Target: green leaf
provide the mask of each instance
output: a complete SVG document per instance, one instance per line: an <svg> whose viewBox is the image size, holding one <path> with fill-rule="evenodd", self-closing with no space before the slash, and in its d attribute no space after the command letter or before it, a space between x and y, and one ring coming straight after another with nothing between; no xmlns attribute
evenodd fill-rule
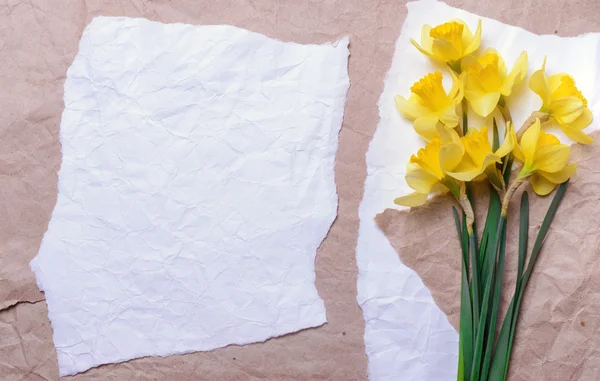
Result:
<svg viewBox="0 0 600 381"><path fill-rule="evenodd" d="M497 380L502 381L506 380L508 374L510 357L515 334L519 311L524 293L551 223L564 196L568 183L568 181L559 186L549 207L535 241L526 271L523 273L522 277L517 279L516 293L513 297L500 333L497 346L490 373L490 380ZM527 195L522 196L521 204L519 256L519 267L522 272L525 261L525 254L527 245L524 241L527 234L522 231L528 230L528 216L529 212Z"/></svg>
<svg viewBox="0 0 600 381"><path fill-rule="evenodd" d="M457 381L470 381L469 375L465 375L465 369L470 369L473 356L473 351L472 312L467 273L468 273L468 267L466 261L467 257L467 243L462 232L457 210L453 206L453 213L457 231L463 254L462 259L461 299L460 316L459 349L459 357Z"/></svg>
<svg viewBox="0 0 600 381"><path fill-rule="evenodd" d="M484 381L488 379L487 377L491 363L495 336L498 318L499 318L498 313L502 292L502 284L505 264L506 242L506 229L504 227L500 241L500 245L498 258L496 266L497 266L495 274L495 284L491 302L492 304L491 312L489 316L489 320L488 329L485 346L485 350L480 380Z"/></svg>
<svg viewBox="0 0 600 381"><path fill-rule="evenodd" d="M551 223L564 196L569 180L559 186L546 214L543 221L533 246L531 255L527 269L524 274L524 287L527 283L528 282L534 267L536 261L542 246Z"/></svg>
<svg viewBox="0 0 600 381"><path fill-rule="evenodd" d="M478 327L480 316L481 306L480 287L480 283L479 266L477 256L477 250L475 234L473 231L469 236L469 250L471 262L471 267L472 273L471 284L473 296L472 305L473 303L473 321L474 327ZM475 330L476 334L479 332Z"/></svg>
<svg viewBox="0 0 600 381"><path fill-rule="evenodd" d="M501 203L500 198L496 190L490 185L490 197L486 221L487 237L487 241L484 248L480 246L480 257L482 252L483 252L481 263L482 263L481 270L481 285L486 284L488 275L489 264L490 258L493 258L494 254L492 253L493 249L493 244L495 241L499 217L500 217L501 207Z"/></svg>
<svg viewBox="0 0 600 381"><path fill-rule="evenodd" d="M517 309L515 308L517 304L516 299L518 296L522 281L522 275L527 252L529 220L529 205L527 192L523 192L521 199L520 212L518 266L518 272L514 295L509 306L499 334L495 352L489 375L489 380L503 380L505 376L505 372L508 367L508 362L516 324Z"/></svg>
<svg viewBox="0 0 600 381"><path fill-rule="evenodd" d="M523 192L521 197L520 212L519 240L518 263L518 268L517 279L520 280L522 276L524 268L527 253L528 241L529 219L529 207L528 196L527 192Z"/></svg>
<svg viewBox="0 0 600 381"><path fill-rule="evenodd" d="M494 152L499 149L500 144L499 140L499 136L496 118L494 116L493 118L493 141L492 148Z"/></svg>
<svg viewBox="0 0 600 381"><path fill-rule="evenodd" d="M501 215L498 225L498 229L495 238L492 252L494 256L493 260L489 261L488 278L486 282L484 294L482 300L480 318L476 330L476 340L474 348L473 363L471 373L471 380L475 380L479 381L481 375L484 346L487 336L486 326L487 326L489 318L488 312L493 296L493 287L495 283L495 274L496 264L498 261L498 256L500 255L501 237L503 237L504 228L506 224L506 217Z"/></svg>
<svg viewBox="0 0 600 381"><path fill-rule="evenodd" d="M505 184L509 184L510 174L511 176L512 165L514 160L514 156L510 153L505 159L505 161L503 171L503 175Z"/></svg>

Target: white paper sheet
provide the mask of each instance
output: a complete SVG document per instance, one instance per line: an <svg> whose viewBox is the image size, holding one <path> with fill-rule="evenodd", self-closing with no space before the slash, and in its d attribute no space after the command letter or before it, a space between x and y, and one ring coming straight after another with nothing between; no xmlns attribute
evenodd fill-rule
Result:
<svg viewBox="0 0 600 381"><path fill-rule="evenodd" d="M67 73L60 135L63 155L57 203L37 257L30 263L39 285L46 295L61 375L70 375L98 365L145 356L175 354L254 342L326 323L325 307L315 288L314 258L336 214L337 196L334 180L334 162L348 83L348 38L324 46L286 43L230 26L197 26L159 23L141 19L98 17L85 29L78 54Z"/></svg>
<svg viewBox="0 0 600 381"><path fill-rule="evenodd" d="M358 286L358 301L362 308L366 323L365 338L366 349L369 359L369 376L371 381L396 380L440 381L456 379L458 336L444 315L434 303L429 292L415 273L402 264L393 248L373 221L375 215L387 208L398 208L393 202L394 198L412 192L403 179L408 158L424 144L413 131L411 123L396 110L393 97L397 94L409 96L412 84L428 72L439 70L447 73L443 66L434 63L415 49L410 43L410 37L419 41L422 24L438 25L457 17L467 22L474 32L478 19L482 19L483 32L482 47L495 47L501 54L510 68L523 49L529 53L529 75L541 67L544 55L548 56L547 73L566 72L573 75L579 88L587 98L595 119L586 131L597 130L600 124L600 84L598 54L600 39L599 34L589 34L571 38L563 38L553 35L539 36L521 29L450 7L441 2L428 0L408 3L408 14L397 42L391 69L388 73L379 105L381 119L367 154L368 171L364 196L359 212L360 222L357 257L359 271ZM520 126L533 110L539 109L541 102L537 95L528 90L528 76L507 101L516 125ZM470 114L470 126L479 127L484 121ZM564 138L556 128L551 131Z"/></svg>

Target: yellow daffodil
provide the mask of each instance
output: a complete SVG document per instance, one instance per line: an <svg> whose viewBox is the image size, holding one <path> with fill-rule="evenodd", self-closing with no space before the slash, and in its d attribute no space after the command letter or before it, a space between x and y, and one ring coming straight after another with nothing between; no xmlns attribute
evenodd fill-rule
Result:
<svg viewBox="0 0 600 381"><path fill-rule="evenodd" d="M406 117L414 122L414 129L424 140L430 141L439 137L437 127L438 121L451 128L456 127L459 123L460 119L456 109L458 104L462 101L464 85L464 76L458 77L452 72L453 84L449 93L446 92L442 84L442 72L435 72L428 74L415 83L411 88L412 95L407 99L398 95L395 98L396 105L399 111Z"/></svg>
<svg viewBox="0 0 600 381"><path fill-rule="evenodd" d="M418 206L425 203L430 193L441 193L449 191L458 199L460 196L460 184L453 178L447 175L447 172L452 171L460 162L464 153L464 148L459 137L454 130L445 130L451 142L443 144L442 140L436 138L428 142L426 146L418 151L416 155L412 155L407 166L406 182L415 192L409 195L395 199L395 204L406 206Z"/></svg>
<svg viewBox="0 0 600 381"><path fill-rule="evenodd" d="M551 118L555 120L567 136L578 143L589 144L593 142L593 138L581 131L590 124L592 120L592 113L587 106L587 100L582 94L576 86L573 78L569 75L562 73L546 76L545 69L546 60L545 59L542 68L534 73L530 80L530 88L539 95L543 103L540 111L549 114Z"/></svg>
<svg viewBox="0 0 600 381"><path fill-rule="evenodd" d="M482 30L481 25L481 20L478 21L477 28L474 35L464 21L458 19L433 27L429 25L423 25L421 32L421 45L411 38L411 43L420 51L431 58L452 64L457 62L464 57L472 53L479 48Z"/></svg>
<svg viewBox="0 0 600 381"><path fill-rule="evenodd" d="M526 178L530 176L533 189L538 194L543 196L549 194L556 186L568 180L575 172L577 164L568 164L568 160L570 155L570 147L565 144L561 144L558 138L541 130L541 124L538 118L535 123L524 133L519 144L515 145L513 153L516 158L523 163L523 167L517 178Z"/></svg>
<svg viewBox="0 0 600 381"><path fill-rule="evenodd" d="M516 61L510 73L507 73L507 69L504 61L495 49L487 49L483 55L477 58L471 57L466 57L463 64L466 74L465 97L469 102L475 112L481 116L486 117L493 112L502 96L509 96L514 85L521 81L527 73L528 57L526 52L522 52Z"/></svg>
<svg viewBox="0 0 600 381"><path fill-rule="evenodd" d="M506 136L503 142L497 150L493 151L488 135L488 128L484 126L480 130L474 129L470 129L466 136L461 138L466 153L459 164L453 172L447 174L458 180L465 181L479 180L484 173L497 189L504 189L504 184L501 173L496 167L496 163L501 163L503 157L509 154L514 148L516 144L516 140L514 130L511 123L508 123Z"/></svg>

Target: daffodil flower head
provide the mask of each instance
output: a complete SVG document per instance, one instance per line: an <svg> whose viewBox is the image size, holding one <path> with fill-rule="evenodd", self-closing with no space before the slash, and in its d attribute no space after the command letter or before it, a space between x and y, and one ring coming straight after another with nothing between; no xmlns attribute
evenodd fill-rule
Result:
<svg viewBox="0 0 600 381"><path fill-rule="evenodd" d="M560 73L549 76L546 75L545 70L546 60L544 60L542 68L534 73L530 80L530 88L542 98L542 104L541 111L549 114L551 118L557 122L563 132L571 139L582 144L589 144L593 142L593 138L581 131L590 124L593 118L591 110L587 106L587 100L576 86L573 78L569 75L564 73Z"/></svg>
<svg viewBox="0 0 600 381"><path fill-rule="evenodd" d="M488 134L488 128L485 126L480 129L470 129L466 135L461 138L466 153L459 164L453 171L447 174L458 180L463 181L481 180L487 176L491 183L499 190L504 189L505 185L500 172L496 167L496 163L501 163L502 159L511 152L516 144L516 136L512 125L509 121L507 125L507 130L504 141L497 150L493 150Z"/></svg>
<svg viewBox="0 0 600 381"><path fill-rule="evenodd" d="M558 138L542 130L540 121L537 118L536 121L523 135L519 144L515 145L513 153L516 158L523 163L523 167L517 177L522 178L531 177L531 183L534 191L538 194L542 196L549 194L556 186L568 180L575 172L577 164L568 164L570 153L570 147L565 144L561 144Z"/></svg>
<svg viewBox="0 0 600 381"><path fill-rule="evenodd" d="M458 19L454 19L449 22L433 27L429 25L423 25L421 32L421 44L418 44L415 40L411 39L411 43L420 51L427 56L437 60L449 63L456 63L464 57L472 53L480 47L482 29L480 19L474 35L465 22Z"/></svg>
<svg viewBox="0 0 600 381"><path fill-rule="evenodd" d="M395 96L395 102L398 109L404 116L410 120L414 121L413 125L416 132L426 141L430 141L439 137L437 126L439 122L451 128L456 127L460 121L457 111L457 107L463 99L464 81L464 76L459 77L452 72L452 77L453 81L451 90L447 93L442 84L442 72L436 72L428 74L415 83L411 88L412 95L407 99L399 95Z"/></svg>
<svg viewBox="0 0 600 381"><path fill-rule="evenodd" d="M463 60L463 64L466 74L465 96L476 113L481 116L486 117L493 112L502 96L510 96L513 86L522 80L527 73L528 57L526 52L522 52L516 61L510 73L507 73L507 69L503 59L496 50L489 48L479 58L467 57Z"/></svg>
<svg viewBox="0 0 600 381"><path fill-rule="evenodd" d="M416 155L412 155L407 166L406 182L415 192L409 195L395 199L395 203L399 205L408 206L418 206L425 203L430 193L441 193L449 191L458 199L460 196L460 184L453 178L448 176L446 173L454 169L460 162L464 153L464 148L461 143L460 139L454 130L447 129L446 132L453 135L450 139L448 143L444 143L439 139L434 139L427 143L427 145L419 150Z"/></svg>

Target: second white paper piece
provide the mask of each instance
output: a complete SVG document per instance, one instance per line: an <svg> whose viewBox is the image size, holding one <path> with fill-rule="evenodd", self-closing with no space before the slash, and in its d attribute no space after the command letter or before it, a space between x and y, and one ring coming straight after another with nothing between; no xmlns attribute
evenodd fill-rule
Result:
<svg viewBox="0 0 600 381"><path fill-rule="evenodd" d="M37 257L30 263L39 285L46 295L61 375L71 375L101 364L120 362L144 356L160 356L251 343L326 323L325 307L315 288L314 262L317 249L335 218L337 205L334 166L347 89L348 38L326 45L305 45L286 43L230 26L198 26L152 22L144 19L98 17L85 29L79 52L67 74L60 134L63 155L57 203Z"/></svg>
<svg viewBox="0 0 600 381"><path fill-rule="evenodd" d="M424 24L435 26L457 18L464 20L473 31L481 18L483 30L481 47L493 47L497 49L510 69L522 51L527 51L529 58L529 74L507 101L516 126L521 126L533 109L538 110L542 102L535 93L527 90L527 84L533 71L541 68L543 60L547 55L547 73L565 72L573 75L582 93L586 95L595 119L586 131L598 130L600 118L600 66L597 60L600 34L588 34L566 39L555 35L539 35L458 9L434 0L408 2L408 14L396 44L392 65L387 75L379 104L380 121L367 154L367 176L363 199L359 211L360 223L357 254L359 272L358 285L358 299L366 322L365 337L366 351L369 358L369 381L413 380L426 381L450 381L456 379L458 344L458 335L441 310L435 305L429 292L417 274L402 264L397 253L374 222L375 216L387 208L399 208L392 202L396 198L413 192L404 181L405 167L411 154L415 153L424 143L412 129L412 123L400 115L394 104L394 96L399 94L407 97L414 82L431 71L444 71L445 81L450 79L447 69L421 54L410 42L411 37L420 42L421 28ZM477 119L470 114L471 126L479 128ZM564 138L560 132L555 129L551 131Z"/></svg>

